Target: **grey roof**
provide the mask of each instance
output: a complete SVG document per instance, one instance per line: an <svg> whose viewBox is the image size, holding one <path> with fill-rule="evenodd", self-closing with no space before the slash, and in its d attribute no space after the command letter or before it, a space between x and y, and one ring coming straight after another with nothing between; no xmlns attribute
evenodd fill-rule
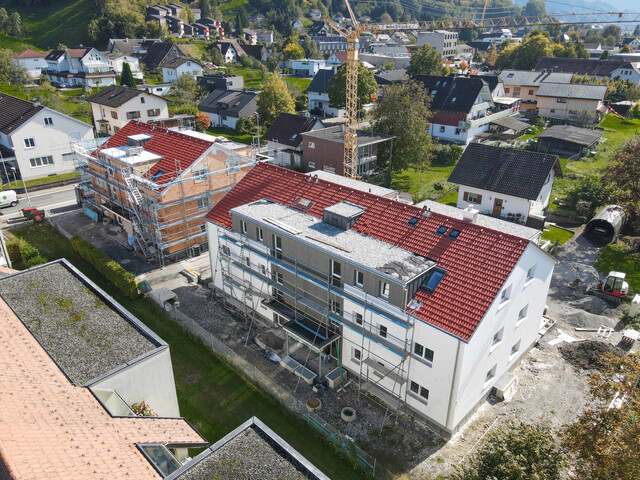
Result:
<svg viewBox="0 0 640 480"><path fill-rule="evenodd" d="M489 85L478 76L467 77L463 76L434 76L418 75L412 78L417 82L422 83L430 94L432 95L431 108L434 112L439 111L444 111L464 113L468 113L475 103L485 85L490 94Z"/></svg>
<svg viewBox="0 0 640 480"><path fill-rule="evenodd" d="M110 51L112 52L117 49L120 52L130 55L134 54L136 48L141 49L148 47L151 43L160 42L160 39L136 39L126 38L124 39L110 39L109 42L111 49Z"/></svg>
<svg viewBox="0 0 640 480"><path fill-rule="evenodd" d="M374 74L374 77L378 85L387 85L409 79L406 73L406 69L402 68L399 69L387 70Z"/></svg>
<svg viewBox="0 0 640 480"><path fill-rule="evenodd" d="M538 134L538 138L552 138L561 140L566 142L589 146L600 139L603 134L603 132L575 127L570 125L556 125Z"/></svg>
<svg viewBox="0 0 640 480"><path fill-rule="evenodd" d="M518 131L524 130L530 127L529 124L516 119L511 116L503 117L492 121L491 123L495 124L501 127Z"/></svg>
<svg viewBox="0 0 640 480"><path fill-rule="evenodd" d="M263 140L271 141L290 146L295 148L299 146L302 140L301 134L309 131L316 126L317 123L322 123L318 119L290 113L281 113L263 136Z"/></svg>
<svg viewBox="0 0 640 480"><path fill-rule="evenodd" d="M4 133L8 135L19 127L45 107L40 105L37 106L30 102L8 95L4 93L0 93L0 132Z"/></svg>
<svg viewBox="0 0 640 480"><path fill-rule="evenodd" d="M76 385L83 385L156 349L160 344L142 330L140 322L134 323L127 312L117 305L100 290L65 261L57 261L0 279L0 295L71 381Z"/></svg>
<svg viewBox="0 0 640 480"><path fill-rule="evenodd" d="M611 75L614 71L620 68L635 69L630 62L622 60L610 60L588 59L571 58L543 57L538 63L535 68L536 71L545 71L565 72L583 75L607 77Z"/></svg>
<svg viewBox="0 0 640 480"><path fill-rule="evenodd" d="M566 84L570 83L573 77L573 73L544 72L509 70L504 70L499 75L500 79L504 84L526 86L539 86L543 83L548 82L553 83Z"/></svg>
<svg viewBox="0 0 640 480"><path fill-rule="evenodd" d="M594 100L603 100L607 91L607 85L573 84L543 83L539 88L536 94L539 97L551 97L572 98Z"/></svg>
<svg viewBox="0 0 640 480"><path fill-rule="evenodd" d="M560 164L556 155L495 147L476 143L472 143L465 150L449 178L449 182L530 200L536 200L552 169L556 170L556 176L561 176L562 172Z"/></svg>
<svg viewBox="0 0 640 480"><path fill-rule="evenodd" d="M256 102L258 93L254 91L242 90L230 90L214 89L198 106L199 111L225 115L237 118L244 118L255 114L257 110L257 106Z"/></svg>
<svg viewBox="0 0 640 480"><path fill-rule="evenodd" d="M87 98L86 101L88 102L115 108L119 107L130 100L138 96L146 93L146 92L132 88L114 85L104 88L95 94Z"/></svg>
<svg viewBox="0 0 640 480"><path fill-rule="evenodd" d="M320 93L328 93L328 83L335 73L333 69L320 69L316 74L312 80L308 88L307 87L307 92Z"/></svg>
<svg viewBox="0 0 640 480"><path fill-rule="evenodd" d="M182 53L175 43L164 42L157 42L150 46L145 55L142 59L142 63L150 67L158 65L163 62L172 58L181 57Z"/></svg>
<svg viewBox="0 0 640 480"><path fill-rule="evenodd" d="M331 142L344 143L344 125L338 125L308 132L301 134L306 138L312 138L323 139ZM396 137L388 135L374 132L369 132L362 130L357 130L357 142L358 146L370 145L383 142Z"/></svg>
<svg viewBox="0 0 640 480"><path fill-rule="evenodd" d="M323 170L314 170L306 174L312 177L316 177L333 183L337 183L353 189L371 193L379 196L396 199L396 196L400 193L394 190L377 185L372 184L359 180L349 178Z"/></svg>

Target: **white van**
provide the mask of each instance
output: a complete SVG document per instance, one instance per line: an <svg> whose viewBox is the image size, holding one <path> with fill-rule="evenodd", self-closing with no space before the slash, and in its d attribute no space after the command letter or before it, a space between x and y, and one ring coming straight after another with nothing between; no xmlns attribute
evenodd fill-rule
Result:
<svg viewBox="0 0 640 480"><path fill-rule="evenodd" d="M5 207L9 206L13 207L19 203L16 192L12 190L0 191L0 207Z"/></svg>

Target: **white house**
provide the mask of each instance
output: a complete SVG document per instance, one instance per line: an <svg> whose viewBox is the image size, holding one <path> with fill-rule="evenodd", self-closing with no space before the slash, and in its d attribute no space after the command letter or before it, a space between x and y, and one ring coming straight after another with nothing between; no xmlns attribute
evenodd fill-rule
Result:
<svg viewBox="0 0 640 480"><path fill-rule="evenodd" d="M38 78L42 75L42 70L47 68L47 63L45 59L49 52L44 52L27 49L16 54L15 61L16 65L26 69L31 78Z"/></svg>
<svg viewBox="0 0 640 480"><path fill-rule="evenodd" d="M22 176L25 180L72 172L75 168L71 144L72 140L89 140L94 138L92 126L51 109L0 92L0 143L4 148L13 152L13 158L4 158L4 161L15 160Z"/></svg>
<svg viewBox="0 0 640 480"><path fill-rule="evenodd" d="M198 109L208 115L211 120L211 125L215 127L224 127L235 130L238 120L253 116L257 111L257 102L258 93L254 91L244 90L231 90L215 89L204 99L198 105Z"/></svg>
<svg viewBox="0 0 640 480"><path fill-rule="evenodd" d="M127 63L131 69L134 78L142 80L143 78L143 73L140 67L140 62L139 57L130 54L116 53L111 53L107 55L110 67L118 76L122 75L123 67L124 63Z"/></svg>
<svg viewBox="0 0 640 480"><path fill-rule="evenodd" d="M45 57L47 67L41 71L52 83L67 86L83 86L96 87L114 85L116 81L116 74L109 64L109 60L106 55L91 47L87 48L82 47L64 50L53 50Z"/></svg>
<svg viewBox="0 0 640 480"><path fill-rule="evenodd" d="M313 59L299 59L297 60L291 60L290 63L293 75L304 77L311 77L315 76L317 72L325 66L325 60Z"/></svg>
<svg viewBox="0 0 640 480"><path fill-rule="evenodd" d="M345 110L332 107L329 104L328 85L330 79L334 76L335 72L333 69L319 69L311 83L307 89L308 99L308 110L310 113L329 116L345 116Z"/></svg>
<svg viewBox="0 0 640 480"><path fill-rule="evenodd" d="M465 208L471 205L482 214L506 218L521 224L536 226L540 225L540 218L544 218L550 201L554 178L563 176L561 166L556 155L495 147L472 142L466 149L447 181L459 184L457 207Z"/></svg>
<svg viewBox="0 0 640 480"><path fill-rule="evenodd" d="M313 20L321 20L322 16L322 11L318 9L311 9L309 12L309 18Z"/></svg>
<svg viewBox="0 0 640 480"><path fill-rule="evenodd" d="M247 54L242 47L237 41L236 39L227 39L229 40L219 41L214 44L215 47L219 49L223 56L225 63L234 63L238 61L239 57Z"/></svg>
<svg viewBox="0 0 640 480"><path fill-rule="evenodd" d="M251 318L270 328L282 328L287 343L279 354L284 368L310 385L318 379L325 379L330 388L352 379L352 385L382 400L394 411L412 413L446 436L458 430L498 383L501 393L517 383L511 371L536 342L555 260L527 235L512 233L499 221L492 227L477 223L477 211L465 212L461 219L375 195L366 184L361 188L333 182L266 163L258 163L206 216L213 287L236 307L251 310ZM302 344L296 351L289 346Z"/></svg>
<svg viewBox="0 0 640 480"><path fill-rule="evenodd" d="M163 79L165 83L175 83L182 75L186 75L195 79L197 76L202 75L203 71L202 65L192 60L185 58L174 58L161 64L163 73Z"/></svg>
<svg viewBox="0 0 640 480"><path fill-rule="evenodd" d="M119 86L110 86L85 99L91 105L96 131L103 134L112 135L116 133L126 125L130 120L135 119L145 122L169 118L169 112L166 100L157 95L152 94L142 90Z"/></svg>

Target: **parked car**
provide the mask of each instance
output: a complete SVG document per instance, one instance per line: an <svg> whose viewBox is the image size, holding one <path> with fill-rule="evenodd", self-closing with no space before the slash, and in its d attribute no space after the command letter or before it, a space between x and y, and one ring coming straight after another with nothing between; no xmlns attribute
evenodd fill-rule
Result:
<svg viewBox="0 0 640 480"><path fill-rule="evenodd" d="M0 192L0 207L15 206L20 202L17 197L17 193L13 190L8 190Z"/></svg>

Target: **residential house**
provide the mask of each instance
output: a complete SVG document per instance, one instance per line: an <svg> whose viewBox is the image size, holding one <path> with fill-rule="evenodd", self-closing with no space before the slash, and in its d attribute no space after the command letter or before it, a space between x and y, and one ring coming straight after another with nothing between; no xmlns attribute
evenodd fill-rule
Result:
<svg viewBox="0 0 640 480"><path fill-rule="evenodd" d="M120 77L122 74L124 62L128 64L133 74L134 78L142 80L143 78L143 73L140 64L139 57L130 54L116 53L106 53L111 69Z"/></svg>
<svg viewBox="0 0 640 480"><path fill-rule="evenodd" d="M418 33L417 42L417 46L421 47L425 45L430 45L444 57L454 57L457 53L457 45L458 33L444 30L437 30L433 31L422 31Z"/></svg>
<svg viewBox="0 0 640 480"><path fill-rule="evenodd" d="M235 130L238 120L252 116L257 113L257 102L258 92L245 89L240 91L236 90L221 90L215 89L208 96L199 103L198 109L208 115L211 120L211 125L215 127L224 127Z"/></svg>
<svg viewBox="0 0 640 480"><path fill-rule="evenodd" d="M165 83L175 83L181 76L185 75L194 79L195 80L197 76L202 75L203 71L202 65L192 60L182 57L184 58L175 58L164 62L160 64L163 74L163 79Z"/></svg>
<svg viewBox="0 0 640 480"><path fill-rule="evenodd" d="M17 53L15 56L15 64L19 67L25 69L31 78L40 78L43 68L45 71L48 65L45 59L48 56L49 52L44 52L27 49Z"/></svg>
<svg viewBox="0 0 640 480"><path fill-rule="evenodd" d="M222 39L225 33L222 27L222 23L220 20L216 20L210 17L205 17L197 23L208 26L210 31L210 36L212 35L214 30L217 34L218 38Z"/></svg>
<svg viewBox="0 0 640 480"><path fill-rule="evenodd" d="M121 53L127 55L133 55L142 58L147 53L148 49L152 44L160 42L160 39L137 39L126 38L122 39L110 39L107 48L107 53Z"/></svg>
<svg viewBox="0 0 640 480"><path fill-rule="evenodd" d="M398 44L409 44L412 42L411 41L406 33L401 31L397 31L395 32L394 32L391 38Z"/></svg>
<svg viewBox="0 0 640 480"><path fill-rule="evenodd" d="M292 74L296 76L307 77L312 77L316 75L321 68L322 70L325 66L325 60L313 59L300 59L296 60L291 60L290 65L292 70Z"/></svg>
<svg viewBox="0 0 640 480"><path fill-rule="evenodd" d="M537 106L537 111L540 116L545 117L564 119L573 119L577 117L581 111L586 111L590 113L594 122L597 121L602 113L606 112L606 108L603 103L608 87L604 85L580 84L565 84L545 83L541 85L536 94L538 103Z"/></svg>
<svg viewBox="0 0 640 480"><path fill-rule="evenodd" d="M253 18L253 20L252 21L250 17L250 21L259 27L263 25L265 18L265 16L260 13L257 13Z"/></svg>
<svg viewBox="0 0 640 480"><path fill-rule="evenodd" d="M506 96L506 90L504 85L501 79L497 74L489 73L482 73L477 76L487 83L493 99L495 101L500 98Z"/></svg>
<svg viewBox="0 0 640 480"><path fill-rule="evenodd" d="M633 51L639 50L640 48L640 41L638 38L634 37L625 37L622 42L619 46L622 48L626 46L630 46L628 47Z"/></svg>
<svg viewBox="0 0 640 480"><path fill-rule="evenodd" d="M267 141L268 155L273 159L273 163L290 168L302 168L303 140L302 134L308 132L324 128L323 122L315 118L297 114L285 113L280 113L279 115L263 136L262 139Z"/></svg>
<svg viewBox="0 0 640 480"><path fill-rule="evenodd" d="M326 60L325 65L328 67L336 68L346 62L347 56L347 50L337 51L330 54Z"/></svg>
<svg viewBox="0 0 640 480"><path fill-rule="evenodd" d="M166 100L159 96L140 90L119 86L110 86L85 99L91 105L94 122L97 133L110 136L118 132L131 120L136 119L145 122L152 120L169 118L169 112Z"/></svg>
<svg viewBox="0 0 640 480"><path fill-rule="evenodd" d="M262 43L257 45L243 45L242 48L244 50L245 54L256 59L257 60L262 62L266 62L269 57L269 51Z"/></svg>
<svg viewBox="0 0 640 480"><path fill-rule="evenodd" d="M617 77L635 83L640 83L640 72L631 62L623 60L610 60L567 58L543 57L533 70L540 71L571 73L575 75L593 77L600 79L612 79Z"/></svg>
<svg viewBox="0 0 640 480"><path fill-rule="evenodd" d="M496 30L483 33L480 33L477 38L477 42L478 41L491 44L501 44L505 41L509 41L513 43L522 43L522 37L518 37L514 36L510 29L506 28L502 29Z"/></svg>
<svg viewBox="0 0 640 480"><path fill-rule="evenodd" d="M274 40L273 39L273 30L261 30L244 28L243 33L243 38L245 42L250 45L255 45L261 43L268 45L272 45Z"/></svg>
<svg viewBox="0 0 640 480"><path fill-rule="evenodd" d="M185 24L185 36L191 36L203 40L209 40L210 38L211 30L208 25L201 24L196 22L188 26L190 31L190 34L187 33L187 27Z"/></svg>
<svg viewBox="0 0 640 480"><path fill-rule="evenodd" d="M562 176L561 166L556 155L496 147L477 143L473 143L467 147L447 181L459 184L457 208L466 208L470 205L482 214L506 218L516 222L541 229L544 223L544 217L550 201L554 179Z"/></svg>
<svg viewBox="0 0 640 480"><path fill-rule="evenodd" d="M83 122L41 105L32 103L0 92L0 145L12 153L12 157L5 157L2 161L14 161L17 165L24 180L71 172L75 170L74 159L71 144L71 140L89 140L94 138L93 127Z"/></svg>
<svg viewBox="0 0 640 480"><path fill-rule="evenodd" d="M388 70L380 71L374 74L374 78L378 87L378 96L382 96L384 91L384 87L396 83L405 81L409 78L406 73L406 69L394 69L392 70Z"/></svg>
<svg viewBox="0 0 640 480"><path fill-rule="evenodd" d="M538 112L538 106L537 91L543 83L567 84L571 83L573 77L572 73L539 72L510 70L503 70L499 75L499 79L504 85L504 94L521 99L521 110L525 111Z"/></svg>
<svg viewBox="0 0 640 480"><path fill-rule="evenodd" d="M311 9L309 12L309 18L313 20L321 20L322 18L322 11L318 9Z"/></svg>
<svg viewBox="0 0 640 480"><path fill-rule="evenodd" d="M242 45L235 39L229 39L216 42L213 45L220 50L223 56L226 63L236 63L241 55L247 55Z"/></svg>
<svg viewBox="0 0 640 480"><path fill-rule="evenodd" d="M335 72L333 69L319 69L307 89L308 99L308 110L310 113L324 116L345 116L345 110L332 107L329 104L328 86L330 79L334 76Z"/></svg>
<svg viewBox="0 0 640 480"><path fill-rule="evenodd" d="M176 44L168 42L156 42L149 47L146 54L142 58L142 62L147 69L151 70L155 70L163 63L176 58L181 58L184 56L182 52Z"/></svg>
<svg viewBox="0 0 640 480"><path fill-rule="evenodd" d="M244 87L244 77L240 75L235 75L220 73L216 74L211 74L200 76L197 79L200 86L209 92L217 89L228 90L242 90Z"/></svg>
<svg viewBox="0 0 640 480"><path fill-rule="evenodd" d="M311 26L307 27L307 34L312 37L317 36L327 36L330 32L324 22L325 21L314 21Z"/></svg>
<svg viewBox="0 0 640 480"><path fill-rule="evenodd" d="M537 135L538 152L550 153L565 157L582 156L595 149L604 133L596 130L580 128L569 125L555 125L547 129Z"/></svg>
<svg viewBox="0 0 640 480"><path fill-rule="evenodd" d="M201 13L202 13L200 8L191 8L191 10L194 16L195 21L197 21L201 19Z"/></svg>
<svg viewBox="0 0 640 480"><path fill-rule="evenodd" d="M303 141L302 149L303 153L302 164L302 170L306 172L318 169L323 170L340 175L344 175L344 143L345 125L338 125L302 133ZM371 174L375 171L377 164L377 151L379 143L392 142L394 136L357 130L357 172L358 176Z"/></svg>
<svg viewBox="0 0 640 480"><path fill-rule="evenodd" d="M268 328L282 329L288 342L302 345L297 351L283 349L280 365L309 385L324 380L334 388L351 379L351 385L380 399L394 412L415 415L446 436L456 432L499 384L501 394L518 383L511 372L528 350L536 344L555 260L528 238L476 224L477 212L468 211L463 219L448 216L270 164L259 163L206 215L214 289L241 310L249 309L252 319Z"/></svg>
<svg viewBox="0 0 640 480"><path fill-rule="evenodd" d="M467 77L463 76L419 76L414 77L416 81L423 84L432 97L431 107L432 115L430 119L430 134L443 140L463 144L469 144L476 135L489 131L490 124L495 120L516 114L519 110L519 99L504 98L494 100L488 83L478 76Z"/></svg>
<svg viewBox="0 0 640 480"><path fill-rule="evenodd" d="M116 81L116 72L110 68L108 57L94 48L86 48L85 47L63 50L53 50L44 58L48 65L42 72L53 84L72 86L85 86L94 87L114 85Z"/></svg>
<svg viewBox="0 0 640 480"><path fill-rule="evenodd" d="M179 132L133 120L111 137L95 151L83 151L82 185L92 196L86 199L86 206L103 215L111 218L129 234L130 242L140 254L150 261L158 261L162 266L166 261L199 254L207 248L203 216L245 174L252 161L245 155L249 149L231 150L214 137L196 132Z"/></svg>
<svg viewBox="0 0 640 480"><path fill-rule="evenodd" d="M302 22L298 20L293 20L291 23L292 28L295 30L302 30L303 26Z"/></svg>

